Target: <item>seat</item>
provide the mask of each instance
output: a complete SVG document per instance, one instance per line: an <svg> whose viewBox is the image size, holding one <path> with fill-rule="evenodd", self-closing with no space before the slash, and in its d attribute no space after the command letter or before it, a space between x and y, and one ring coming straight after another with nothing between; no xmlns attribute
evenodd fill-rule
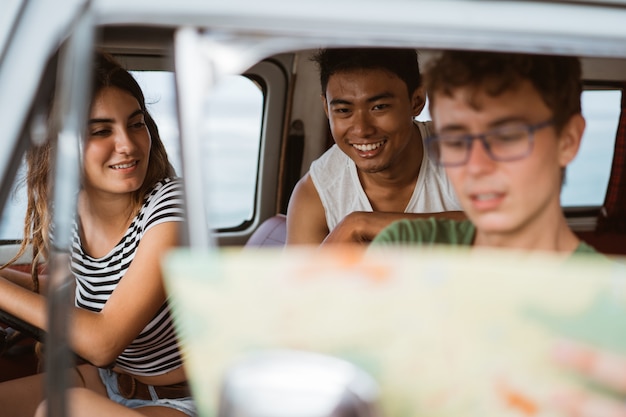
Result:
<svg viewBox="0 0 626 417"><path fill-rule="evenodd" d="M286 241L286 216L283 214L277 214L263 221L260 225L250 237L244 247L247 248L273 246L284 246Z"/></svg>

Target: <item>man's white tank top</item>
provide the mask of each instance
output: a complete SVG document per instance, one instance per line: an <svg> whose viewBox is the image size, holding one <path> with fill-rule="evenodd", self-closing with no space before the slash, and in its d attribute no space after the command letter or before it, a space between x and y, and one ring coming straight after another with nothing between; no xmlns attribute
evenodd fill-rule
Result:
<svg viewBox="0 0 626 417"><path fill-rule="evenodd" d="M365 193L359 180L355 163L335 144L320 157L312 162L309 173L323 204L329 230L333 230L338 223L347 215L355 211L374 211ZM428 158L426 149L424 148L422 163L414 191L404 211L406 213L431 213L462 210L457 197L445 173L444 169ZM415 122L419 129L422 138L426 138L431 135L432 122Z"/></svg>

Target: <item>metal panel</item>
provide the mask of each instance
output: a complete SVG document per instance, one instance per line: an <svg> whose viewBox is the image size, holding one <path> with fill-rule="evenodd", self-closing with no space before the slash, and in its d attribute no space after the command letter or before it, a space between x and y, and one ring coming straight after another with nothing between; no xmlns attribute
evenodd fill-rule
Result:
<svg viewBox="0 0 626 417"><path fill-rule="evenodd" d="M91 72L93 45L93 27L90 14L86 12L80 17L66 47L63 51L59 81L59 121L60 131L57 139L54 184L54 206L53 218L55 237L50 256L50 273L48 281L48 336L46 340L46 389L48 401L47 416L52 417L64 417L67 409L65 394L68 383L68 370L71 364L70 350L68 339L68 327L73 295L72 291L74 280L70 270L70 255L72 228L76 213L76 198L79 188L80 163L81 155L80 151L89 101L89 83Z"/></svg>
<svg viewBox="0 0 626 417"><path fill-rule="evenodd" d="M44 1L37 2L33 1L27 3L21 15L9 44L2 59L0 70L0 112L3 130L2 143L3 152L0 152L0 183L5 185L0 190L0 209L4 206L17 165L24 145L18 142L27 138L21 136L26 127L27 120L36 96L47 63L70 31L72 23L86 4L86 0L65 0L62 8L54 2Z"/></svg>
<svg viewBox="0 0 626 417"><path fill-rule="evenodd" d="M424 48L485 48L493 50L555 53L581 55L626 57L626 7L620 4L611 5L589 2L480 1L464 0L389 0L385 2L366 0L345 1L319 0L313 2L302 0L287 2L280 0L253 1L249 0L233 0L226 2L207 2L200 0L189 0L176 2L139 0L129 4L123 0L96 0L95 5L100 23L161 25L174 27L182 25L201 27L211 30L259 36L276 36L299 41L302 48L310 47L315 43L362 45L417 46Z"/></svg>
<svg viewBox="0 0 626 417"><path fill-rule="evenodd" d="M181 145L183 161L183 177L185 177L187 218L188 222L187 237L191 247L205 247L216 244L209 235L211 227L207 203L204 198L206 190L202 179L203 175L201 145L201 111L205 97L224 75L242 74L251 66L274 51L281 49L285 43L283 39L265 39L223 36L203 35L191 28L183 28L176 34L175 43L177 89L181 131ZM266 159L271 157L268 153L278 153L279 149L267 147L268 142L279 146L279 141L267 141L265 135L269 132L282 131L282 118L275 113L270 118L266 111L263 123L268 123L263 130L261 142L260 168ZM256 205L262 209L264 218L276 213L273 207L271 215L268 205L261 206L261 196L265 194L264 187L275 187L278 175L278 164L274 170L262 169L265 174L258 185L256 201ZM285 91L279 88L268 91L266 104L271 101L274 112L279 112L282 106L274 107L284 99ZM254 219L259 222L259 214ZM286 85L279 82L278 86Z"/></svg>

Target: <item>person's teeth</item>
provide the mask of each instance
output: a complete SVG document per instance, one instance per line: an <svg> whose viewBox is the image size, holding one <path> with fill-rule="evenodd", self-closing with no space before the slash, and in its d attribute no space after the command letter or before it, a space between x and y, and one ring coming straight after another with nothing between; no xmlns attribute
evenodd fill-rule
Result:
<svg viewBox="0 0 626 417"><path fill-rule="evenodd" d="M476 195L476 199L481 201L483 200L487 200L492 199L497 197L496 193L488 193L484 194L480 194Z"/></svg>
<svg viewBox="0 0 626 417"><path fill-rule="evenodd" d="M112 168L117 169L122 169L129 168L135 165L137 163L135 162L131 162L133 163L121 164L117 165L113 165Z"/></svg>
<svg viewBox="0 0 626 417"><path fill-rule="evenodd" d="M356 148L357 150L365 152L374 150L380 147L384 142L385 141L381 141L373 144L353 144L352 146Z"/></svg>

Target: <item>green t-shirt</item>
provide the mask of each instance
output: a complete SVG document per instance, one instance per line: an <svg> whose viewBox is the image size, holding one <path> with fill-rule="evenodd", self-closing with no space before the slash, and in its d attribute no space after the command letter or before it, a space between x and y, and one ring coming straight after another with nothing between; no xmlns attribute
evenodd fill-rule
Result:
<svg viewBox="0 0 626 417"><path fill-rule="evenodd" d="M427 219L411 220L401 220L393 223L379 233L372 242L373 245L384 246L395 245L418 244L429 246L439 244L445 244L459 246L468 246L472 245L476 230L474 226L469 220L459 221L448 219L440 219L432 217ZM595 249L581 241L574 253L598 253Z"/></svg>

